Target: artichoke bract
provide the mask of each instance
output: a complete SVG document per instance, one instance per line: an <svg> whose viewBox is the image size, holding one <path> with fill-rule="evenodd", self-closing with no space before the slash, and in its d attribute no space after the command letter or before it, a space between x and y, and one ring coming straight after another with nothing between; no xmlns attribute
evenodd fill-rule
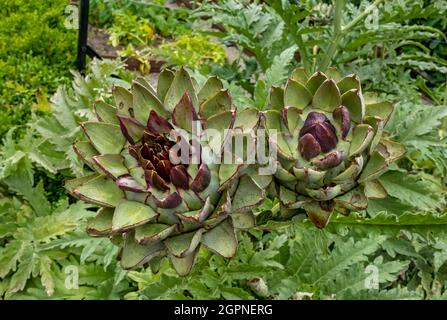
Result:
<svg viewBox="0 0 447 320"><path fill-rule="evenodd" d="M388 102L373 101L366 103L362 91L360 81L356 75L349 75L338 80L334 80L322 72L318 72L308 77L302 69L295 69L284 87L272 87L270 93L269 109L262 114L264 125L267 130L275 130L278 156L277 169L275 174L276 192L280 200L282 217L294 215L298 209L304 209L312 223L321 228L327 224L333 211L346 214L353 210L362 210L367 208L369 198L380 198L386 196L386 192L377 178L386 171L390 163L400 158L406 152L403 146L387 138L383 133L383 129L393 111L393 105Z"/></svg>
<svg viewBox="0 0 447 320"><path fill-rule="evenodd" d="M250 227L254 221L250 209L264 199L264 191L250 176L241 174L247 166L236 164L222 164L217 160L225 150L224 145L228 138L227 130L236 128L247 130L257 126L259 119L257 111L248 109L237 113L228 92L217 78L210 78L199 91L195 82L183 68L175 72L165 70L159 74L157 89L153 88L143 77L133 82L131 90L118 86L113 88L114 106L99 100L94 107L98 121L81 123L86 139L75 143L73 147L78 155L95 173L66 182L66 188L73 196L101 207L97 215L88 225L88 232L94 236L106 236L122 247L120 257L122 266L127 269L149 264L154 271L158 269L163 257L168 256L175 270L181 275L189 274L201 244L216 253L229 258L235 254L237 246L235 228ZM206 135L207 129L220 134Z"/></svg>

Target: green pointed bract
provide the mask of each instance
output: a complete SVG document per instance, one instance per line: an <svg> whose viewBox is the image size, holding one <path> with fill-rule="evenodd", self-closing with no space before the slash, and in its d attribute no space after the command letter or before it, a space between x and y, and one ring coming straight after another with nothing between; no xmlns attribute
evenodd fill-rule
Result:
<svg viewBox="0 0 447 320"><path fill-rule="evenodd" d="M228 111L214 115L207 119L207 120L204 124L204 128L212 130L209 135L206 136L207 141L211 149L217 154L222 151L222 146L224 145L224 141L227 136L225 134L225 129L232 127L235 120L235 113L232 111ZM216 130L221 134L214 134Z"/></svg>
<svg viewBox="0 0 447 320"><path fill-rule="evenodd" d="M98 121L107 123L112 124L119 125L118 119L117 119L116 115L117 111L116 108L102 101L97 101L94 105L94 109L98 119Z"/></svg>
<svg viewBox="0 0 447 320"><path fill-rule="evenodd" d="M368 147L369 149L369 154L370 154L376 150L377 146L380 142L382 138L384 127L384 121L378 117L376 116L374 117L369 116L365 117L365 122L371 126L374 130L374 136L371 142Z"/></svg>
<svg viewBox="0 0 447 320"><path fill-rule="evenodd" d="M192 102L194 106L198 106L198 99L190 77L184 68L180 68L175 74L173 79L171 85L166 93L164 101L165 108L169 111L172 112L177 104L185 93L186 92L188 93Z"/></svg>
<svg viewBox="0 0 447 320"><path fill-rule="evenodd" d="M142 77L137 77L135 80L135 82L139 84L145 88L155 96L157 96L157 92L156 91L146 78Z"/></svg>
<svg viewBox="0 0 447 320"><path fill-rule="evenodd" d="M298 108L293 107L289 107L284 109L285 117L287 122L287 126L289 130L289 132L296 132L297 127L302 125L301 120L301 116L302 112L303 111Z"/></svg>
<svg viewBox="0 0 447 320"><path fill-rule="evenodd" d="M171 237L165 240L164 243L170 254L178 258L182 258L193 253L197 247L200 243L204 229L199 229L199 230L192 232L176 236Z"/></svg>
<svg viewBox="0 0 447 320"><path fill-rule="evenodd" d="M89 175L74 179L65 181L65 185L64 186L67 191L71 193L75 189L83 184L87 183L101 176L100 174L94 173Z"/></svg>
<svg viewBox="0 0 447 320"><path fill-rule="evenodd" d="M228 216L232 211L232 207L230 195L228 189L223 196L220 199L217 205L216 206L216 210L209 216L207 220L203 222L205 229L209 230L213 228L219 224L221 222L228 217Z"/></svg>
<svg viewBox="0 0 447 320"><path fill-rule="evenodd" d="M219 113L212 116L208 118L206 122L204 124L205 129L213 129L222 132L226 129L232 127L232 125L235 119L235 113L231 111L224 111L226 112Z"/></svg>
<svg viewBox="0 0 447 320"><path fill-rule="evenodd" d="M200 109L199 113L202 118L208 118L214 115L223 112L232 110L232 101L228 90L222 89L214 95L205 101L200 105Z"/></svg>
<svg viewBox="0 0 447 320"><path fill-rule="evenodd" d="M385 124L386 123L387 123L393 111L393 106L390 102L384 101L386 102L380 102L372 104L367 104L366 107L365 112L366 110L366 116L376 116L383 120Z"/></svg>
<svg viewBox="0 0 447 320"><path fill-rule="evenodd" d="M296 176L292 174L283 168L282 167L278 167L275 173L275 176L282 181L288 182L292 182L296 180Z"/></svg>
<svg viewBox="0 0 447 320"><path fill-rule="evenodd" d="M159 115L166 116L170 114L165 110L163 105L161 101L149 90L138 82L134 82L132 90L133 98L133 111L136 119L141 123L145 124L147 123L150 111L156 111Z"/></svg>
<svg viewBox="0 0 447 320"><path fill-rule="evenodd" d="M364 184L364 191L367 198L376 199L381 199L386 197L387 196L387 192L378 180L373 180L371 181L366 181Z"/></svg>
<svg viewBox="0 0 447 320"><path fill-rule="evenodd" d="M302 84L306 84L307 81L309 77L307 75L303 68L295 68L290 77L292 79Z"/></svg>
<svg viewBox="0 0 447 320"><path fill-rule="evenodd" d="M227 219L214 228L207 232L202 235L201 243L209 249L214 252L226 258L231 258L236 254L237 246L237 241L233 225L230 219Z"/></svg>
<svg viewBox="0 0 447 320"><path fill-rule="evenodd" d="M111 124L94 122L86 122L81 125L86 135L89 139L93 146L97 149L99 153L104 154L118 154L124 148L125 138L122 134L119 126Z"/></svg>
<svg viewBox="0 0 447 320"><path fill-rule="evenodd" d="M375 179L382 174L387 167L387 165L388 165L386 160L378 151L374 151L371 156L363 171L359 178L359 183L361 183Z"/></svg>
<svg viewBox="0 0 447 320"><path fill-rule="evenodd" d="M253 130L257 125L259 121L259 115L258 111L254 109L249 108L241 111L236 114L235 120L233 124L233 129L240 129L245 133L251 133Z"/></svg>
<svg viewBox="0 0 447 320"><path fill-rule="evenodd" d="M364 192L361 188L356 188L346 193L341 196L336 198L334 201L335 201L336 205L340 205L344 208L351 210L363 210L367 208L367 198Z"/></svg>
<svg viewBox="0 0 447 320"><path fill-rule="evenodd" d="M165 101L165 98L168 91L174 79L174 73L167 69L163 69L160 73L158 77L157 92L158 98L159 96L160 101Z"/></svg>
<svg viewBox="0 0 447 320"><path fill-rule="evenodd" d="M261 189L266 189L271 184L272 180L272 176L269 174L261 174L260 172L260 168L256 166L252 166L248 168L247 169L245 173L257 184Z"/></svg>
<svg viewBox="0 0 447 320"><path fill-rule="evenodd" d="M131 232L126 234L126 237L122 253L121 260L121 266L125 269L132 269L143 265L155 257L165 254L165 250L164 245L160 242L151 243L147 245L140 245L135 241L133 232Z"/></svg>
<svg viewBox="0 0 447 320"><path fill-rule="evenodd" d="M133 98L131 93L126 89L122 87L118 86L114 86L112 91L115 103L115 106L117 110L117 114L119 114L129 116L132 114L128 111L133 109Z"/></svg>
<svg viewBox="0 0 447 320"><path fill-rule="evenodd" d="M173 111L173 120L174 124L185 130L189 132L193 132L193 121L197 121L198 117L189 94L186 92L175 107Z"/></svg>
<svg viewBox="0 0 447 320"><path fill-rule="evenodd" d="M340 81L342 76L341 75L337 68L333 67L329 67L331 68L326 69L325 74L326 74L328 78L334 79L337 83Z"/></svg>
<svg viewBox="0 0 447 320"><path fill-rule="evenodd" d="M360 156L355 159L354 160L345 170L335 177L334 176L333 181L336 183L342 183L345 181L351 181L349 180L355 181L355 180L361 172L363 169L363 157Z"/></svg>
<svg viewBox="0 0 447 320"><path fill-rule="evenodd" d="M130 174L133 179L138 183L143 186L145 186L146 185L144 169L141 167L136 167L134 168L130 168L129 171Z"/></svg>
<svg viewBox="0 0 447 320"><path fill-rule="evenodd" d="M284 106L284 91L282 88L273 86L270 90L269 93L269 105L271 109L277 110L281 110Z"/></svg>
<svg viewBox="0 0 447 320"><path fill-rule="evenodd" d="M355 127L353 131L353 135L349 151L349 156L355 156L361 154L368 147L374 136L374 131L372 127L366 124L362 124Z"/></svg>
<svg viewBox="0 0 447 320"><path fill-rule="evenodd" d="M264 190L259 187L249 176L242 176L237 187L237 191L233 197L232 206L232 212L243 212L256 206L263 200L265 195Z"/></svg>
<svg viewBox="0 0 447 320"><path fill-rule="evenodd" d="M199 102L200 105L214 96L218 93L224 88L222 83L216 76L209 78L201 89L198 94L198 98Z"/></svg>
<svg viewBox="0 0 447 320"><path fill-rule="evenodd" d="M293 204L297 202L297 193L285 187L281 186L280 185L279 197L282 203L285 207L288 207Z"/></svg>
<svg viewBox="0 0 447 320"><path fill-rule="evenodd" d="M384 126L390 117L393 106L387 102L379 102L376 98L365 103L358 77L350 74L342 79L335 70L328 71L326 75L319 71L308 77L302 69L295 69L284 87L283 97L279 86L270 91L270 110L263 111L260 123L270 135L270 140L275 141L278 158L276 170L273 174L274 187L269 189L274 194L278 194L281 206L277 215L288 220L303 209L313 223L322 229L328 222L334 210L346 214L353 210L364 210L368 203L368 197L379 198L387 195L377 180L387 169L390 163L399 159L406 151L399 143L383 138ZM271 136L276 132L276 142Z"/></svg>
<svg viewBox="0 0 447 320"><path fill-rule="evenodd" d="M317 90L321 85L322 83L328 79L326 75L324 73L317 71L319 72L314 73L311 77L310 76L306 83L306 87L313 96Z"/></svg>
<svg viewBox="0 0 447 320"><path fill-rule="evenodd" d="M360 82L357 76L353 74L345 77L340 80L337 84L338 87L342 95L346 92L354 89L359 90L361 90Z"/></svg>
<svg viewBox="0 0 447 320"><path fill-rule="evenodd" d="M104 173L114 179L115 179L126 174L128 174L128 170L124 164L124 158L120 155L99 155L93 157L93 161L102 169Z"/></svg>
<svg viewBox="0 0 447 320"><path fill-rule="evenodd" d="M162 265L163 260L163 256L155 256L149 261L149 265L152 272L154 274L158 273Z"/></svg>
<svg viewBox="0 0 447 320"><path fill-rule="evenodd" d="M287 82L284 92L284 105L286 106L295 107L299 109L303 109L311 103L312 99L312 95L306 87L300 83L291 79Z"/></svg>
<svg viewBox="0 0 447 320"><path fill-rule="evenodd" d="M360 123L363 121L365 114L365 106L360 91L357 89L353 89L346 92L342 95L342 104L347 107L350 113L352 121L356 123Z"/></svg>
<svg viewBox="0 0 447 320"><path fill-rule="evenodd" d="M99 209L96 217L90 220L87 226L87 231L90 235L97 236L106 236L112 234L112 224L114 209L112 208L103 208Z"/></svg>
<svg viewBox="0 0 447 320"><path fill-rule="evenodd" d="M273 110L269 110L264 113L265 120L265 124L267 131L276 130L277 135L276 136L276 143L278 148L278 152L283 155L287 158L292 158L292 152L289 147L285 139L284 140L284 131L288 131L282 115L279 111ZM290 132L285 132L287 135ZM275 138L272 135L271 138Z"/></svg>
<svg viewBox="0 0 447 320"><path fill-rule="evenodd" d="M219 181L220 179L222 185L226 188L228 184L229 184L237 178L241 167L243 165L233 164L221 164L219 168Z"/></svg>
<svg viewBox="0 0 447 320"><path fill-rule="evenodd" d="M314 108L319 109L325 111L332 112L333 110L341 105L341 97L340 92L335 83L332 79L328 79L322 83L315 93L312 100L312 104Z"/></svg>
<svg viewBox="0 0 447 320"><path fill-rule="evenodd" d="M177 273L181 276L185 276L189 274L190 273L195 262L196 257L198 250L197 248L194 252L182 258L180 258L176 257L171 254L170 253L169 258L173 267Z"/></svg>
<svg viewBox="0 0 447 320"><path fill-rule="evenodd" d="M274 110L269 110L264 113L266 122L266 125L267 129L274 129L280 131L282 131L285 127L284 118L283 120L282 114L280 111Z"/></svg>
<svg viewBox="0 0 447 320"><path fill-rule="evenodd" d="M293 167L292 170L296 178L300 181L311 184L320 184L323 180L326 174L326 172L317 171L310 168L299 168Z"/></svg>
<svg viewBox="0 0 447 320"><path fill-rule="evenodd" d="M212 251L227 257L233 256L237 245L234 228L251 228L256 220L250 211L264 199L266 189L271 182L271 176L263 177L256 175L244 161L256 151L256 146L250 144L250 149L236 155L233 142L248 135L259 126L261 117L256 109L248 108L238 112L232 102L232 98L219 79L215 77L209 78L198 92L198 83L188 75L185 69L181 68L175 72L164 70L160 73L156 91L144 77L137 78L129 89L118 86L113 87L113 104L109 105L101 101L95 104L96 122L82 123L86 141L78 142L73 146L79 156L96 173L65 182L66 188L71 195L101 207L97 216L89 221L87 230L91 235L108 237L122 249L120 257L124 268L129 269L149 265L154 272L159 270L163 258L169 258L175 270L181 275L185 275L191 271L198 251L202 242ZM195 150L202 156L198 159L184 156L192 155ZM230 159L234 164L221 164L221 159ZM233 128L238 131L233 137L227 130ZM293 122L293 109L289 115L289 120ZM192 131L197 136L192 136L187 133ZM248 175L256 176L253 180ZM203 129L214 129L208 132Z"/></svg>
<svg viewBox="0 0 447 320"><path fill-rule="evenodd" d="M254 227L255 227L256 223L254 215L250 212L246 212L242 213L233 213L231 216L232 222L233 220L233 225L235 229L246 229L248 230Z"/></svg>
<svg viewBox="0 0 447 320"><path fill-rule="evenodd" d="M204 204L204 200L199 197L198 197L194 191L190 190L181 190L183 191L178 191L184 203L185 203L188 210L199 210Z"/></svg>
<svg viewBox="0 0 447 320"><path fill-rule="evenodd" d="M206 220L207 217L211 214L214 209L214 207L212 204L211 197L207 197L204 204L200 203L201 206L200 209L183 213L177 215L179 219L185 222L196 223L200 223Z"/></svg>
<svg viewBox="0 0 447 320"><path fill-rule="evenodd" d="M178 226L174 225L159 224L153 223L155 224L145 224L135 229L135 240L140 244L149 244L149 243L161 241L165 239L176 232Z"/></svg>
<svg viewBox="0 0 447 320"><path fill-rule="evenodd" d="M385 139L381 139L377 146L377 149L386 160L388 164L389 163L393 162L399 159L404 155L406 151L405 147L401 144L394 141Z"/></svg>
<svg viewBox="0 0 447 320"><path fill-rule="evenodd" d="M116 206L113 218L112 226L112 230L114 233L119 232L123 232L141 225L157 218L157 214L151 207L135 201L122 200Z"/></svg>
<svg viewBox="0 0 447 320"><path fill-rule="evenodd" d="M334 199L334 198L342 193L342 186L339 184L332 187L327 187L323 189L306 189L308 196L316 200L321 201L328 201Z"/></svg>
<svg viewBox="0 0 447 320"><path fill-rule="evenodd" d="M88 166L94 170L98 167L97 166L95 162L93 161L93 157L99 154L98 152L93 146L90 142L84 141L77 141L77 142L73 144L73 148L76 153Z"/></svg>
<svg viewBox="0 0 447 320"><path fill-rule="evenodd" d="M103 176L99 175L95 175L86 179L86 177L72 180L66 183L65 187L69 193L87 202L105 207L115 207L124 196L124 192L119 188L117 186L114 181Z"/></svg>

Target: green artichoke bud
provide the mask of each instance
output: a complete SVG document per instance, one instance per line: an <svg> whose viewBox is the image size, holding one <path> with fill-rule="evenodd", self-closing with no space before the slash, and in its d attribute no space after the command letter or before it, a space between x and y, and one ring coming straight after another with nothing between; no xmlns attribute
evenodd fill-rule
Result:
<svg viewBox="0 0 447 320"><path fill-rule="evenodd" d="M406 152L403 146L388 139L383 133L383 129L393 110L392 104L388 102L377 102L365 103L359 79L353 74L336 81L319 71L309 78L302 69L296 69L288 80L285 88L273 87L270 92L270 109L262 114L264 125L268 132L275 130L278 156L278 167L275 174L275 179L283 213L288 216L297 212L297 208L303 208L317 227L324 227L328 222L334 210L346 214L350 211L367 209L368 198L386 197L386 193L377 178L386 171L390 163L400 158Z"/></svg>
<svg viewBox="0 0 447 320"><path fill-rule="evenodd" d="M74 196L101 207L96 218L90 221L87 231L94 236L107 236L122 247L120 257L122 266L127 269L149 264L154 271L158 269L162 258L168 256L175 270L182 276L190 272L201 244L224 257L233 257L237 247L235 228L250 227L254 220L249 210L263 199L264 191L250 176L241 174L247 166L236 164L221 164L215 160L221 158L228 136L227 129L252 129L258 125L259 117L257 111L247 109L237 114L228 92L217 78L210 78L200 90L184 69L180 69L176 73L166 70L160 74L156 91L144 78L137 79L132 85L131 92L122 87L113 87L114 106L101 101L96 103L95 110L98 121L81 123L87 140L75 143L74 148L78 155L96 173L66 182L66 189ZM206 134L207 130L214 130L212 135Z"/></svg>

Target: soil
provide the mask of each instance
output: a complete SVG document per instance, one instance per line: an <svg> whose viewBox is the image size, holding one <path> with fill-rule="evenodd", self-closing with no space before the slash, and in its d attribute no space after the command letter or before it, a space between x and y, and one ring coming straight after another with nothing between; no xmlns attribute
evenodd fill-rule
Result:
<svg viewBox="0 0 447 320"><path fill-rule="evenodd" d="M118 57L117 51L124 49L122 46L113 47L109 42L109 33L105 30L93 26L89 26L89 32L88 36L89 44L102 58L113 59Z"/></svg>

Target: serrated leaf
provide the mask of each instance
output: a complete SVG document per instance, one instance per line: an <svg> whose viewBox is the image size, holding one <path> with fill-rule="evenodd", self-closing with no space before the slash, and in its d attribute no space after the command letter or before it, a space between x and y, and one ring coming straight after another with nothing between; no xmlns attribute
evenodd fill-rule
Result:
<svg viewBox="0 0 447 320"><path fill-rule="evenodd" d="M267 69L265 73L266 85L267 88L276 85L281 85L287 78L288 74L290 70L290 63L292 60L297 49L297 46L294 45L289 48L285 50L280 54L273 58L271 66Z"/></svg>
<svg viewBox="0 0 447 320"><path fill-rule="evenodd" d="M441 186L434 182L417 176L398 171L389 171L380 178L380 181L388 194L400 200L404 203L422 210L429 210L441 208L444 202L441 197L443 190Z"/></svg>

